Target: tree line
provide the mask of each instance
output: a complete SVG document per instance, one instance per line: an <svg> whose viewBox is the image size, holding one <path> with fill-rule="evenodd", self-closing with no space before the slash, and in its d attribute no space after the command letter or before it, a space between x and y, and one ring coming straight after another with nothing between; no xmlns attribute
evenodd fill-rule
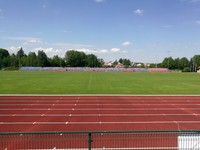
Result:
<svg viewBox="0 0 200 150"><path fill-rule="evenodd" d="M194 55L190 60L185 57L172 59L174 58L171 57L165 58L164 59L162 62L163 63L158 64L158 67L169 68L171 70L182 70L184 72L196 72L198 67L200 66L200 55ZM155 67L155 64L154 65Z"/></svg>
<svg viewBox="0 0 200 150"><path fill-rule="evenodd" d="M97 57L96 55L92 54L85 54L84 52L80 52L75 50L70 50L65 53L65 57L63 58L62 58L57 55L53 56L52 58L48 57L44 51L40 49L37 53L33 52L29 52L29 55L25 54L23 48L18 49L20 50L15 54L9 54L8 50L1 48L0 49L0 69L5 68L16 68L16 69L22 66L43 67L103 67L104 65L104 60ZM163 58L165 59L160 63L156 64L157 63L151 63L150 65L146 66L142 63L141 62L142 65L138 67L163 68L168 68L171 70L181 70L185 72L194 72L196 71L198 66L200 66L200 55L195 55L189 60L185 57L181 58L177 58L173 59L172 57ZM123 64L126 68L131 67L136 67L133 62L132 62L128 59L120 58L119 60L115 60L112 65L112 67L116 66L119 63Z"/></svg>
<svg viewBox="0 0 200 150"><path fill-rule="evenodd" d="M96 58L98 57L93 54L88 54L87 56L84 52L80 52L73 50L67 51L64 58L62 58L57 55L56 55L51 58L49 58L43 50L39 50L37 54L34 52L29 52L29 54L27 56L24 52L23 48L20 48L19 51L18 50L16 54L9 54L8 50L0 48L0 69L5 68L11 67L12 68L18 68L22 66L39 67L102 67L104 63L103 59Z"/></svg>

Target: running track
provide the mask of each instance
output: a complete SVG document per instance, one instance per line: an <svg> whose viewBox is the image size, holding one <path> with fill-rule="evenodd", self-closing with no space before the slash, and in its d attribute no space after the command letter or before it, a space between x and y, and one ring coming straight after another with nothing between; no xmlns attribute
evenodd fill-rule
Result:
<svg viewBox="0 0 200 150"><path fill-rule="evenodd" d="M200 130L200 96L0 96L0 132L30 132L37 131L94 131L141 130Z"/></svg>

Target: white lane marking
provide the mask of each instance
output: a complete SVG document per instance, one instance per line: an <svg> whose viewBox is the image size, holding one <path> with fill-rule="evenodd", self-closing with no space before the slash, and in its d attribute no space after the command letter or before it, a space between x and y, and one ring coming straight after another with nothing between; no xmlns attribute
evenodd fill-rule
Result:
<svg viewBox="0 0 200 150"><path fill-rule="evenodd" d="M200 116L200 114L193 113L191 114L170 114L162 113L160 114L0 114L0 116L11 116L15 117L28 116L39 116L52 117L57 116L57 117L61 116L60 117L64 116L81 117L88 117L97 116L101 117L102 115L102 117L107 116Z"/></svg>
<svg viewBox="0 0 200 150"><path fill-rule="evenodd" d="M134 121L122 122L104 122L100 121L102 122L67 122L68 125L72 124L76 125L81 124L101 124L99 123L104 124L200 124L200 121L138 121L138 122L136 121L132 122ZM34 124L41 125L55 125L53 124L63 125L67 123L65 122L0 122L0 125L15 125L13 124L18 125L25 124L30 125Z"/></svg>
<svg viewBox="0 0 200 150"><path fill-rule="evenodd" d="M129 121L131 122L101 122L102 125L103 124L172 124L177 123L175 124L179 123L183 124L198 123L199 125L200 121L175 121L177 122L171 121L145 121L133 122ZM70 122L67 124L99 124L100 122Z"/></svg>
<svg viewBox="0 0 200 150"><path fill-rule="evenodd" d="M193 113L194 116L198 116L200 114Z"/></svg>
<svg viewBox="0 0 200 150"><path fill-rule="evenodd" d="M127 110L130 111L128 110L132 111L139 110L143 111L148 110L152 111L152 110L156 111L161 110L200 110L200 108L76 108L77 111L84 111L88 110L88 111L92 110L90 111L96 110L94 111L98 110L102 111L106 110L111 111L125 111ZM44 110L51 110L53 111L56 110L54 111L59 110L74 110L74 108L51 108L53 109L49 108L0 108L0 111L7 110L12 110L10 111L15 110L28 111L37 110L35 111Z"/></svg>
<svg viewBox="0 0 200 150"><path fill-rule="evenodd" d="M142 103L138 104L132 104L134 103L127 104L123 104L125 103L121 104L120 103L118 104L111 104L113 103L109 104L108 103L106 104L79 104L77 105L84 106L132 106L130 105L137 106L156 106L154 105L161 106L194 106L198 105L199 107L200 103L188 104L181 104L183 103L177 104L179 103L175 104L170 104L172 103L166 104L159 104L161 103L149 104L148 103L140 104ZM77 103L75 104L29 104L25 103L23 104L0 104L0 106L22 106L26 105L24 106L30 106L28 105L33 106L73 106L75 105L76 107Z"/></svg>
<svg viewBox="0 0 200 150"><path fill-rule="evenodd" d="M100 103L101 102L108 102L108 100L111 102L120 103L135 102L145 102L152 103L150 102L155 103L159 101L157 100L162 100L162 101L167 103L172 102L172 103L179 102L196 102L200 101L200 97L198 96L197 96L193 98L183 99L184 97L184 96L180 98L182 99L177 100L176 97L173 99L165 99L167 98L159 97L162 99L142 99L145 97L141 97L138 99L133 98L135 97L131 97L128 99L123 99L123 102L117 101L118 100L122 100L121 98L117 97L116 96L116 100L114 99L108 99L110 98L104 99L98 99ZM2 99L1 102L7 102L5 103L12 102L30 102L35 103L36 101L34 100L21 100L23 99L16 100L12 100ZM60 100L63 102L70 102L74 103L78 101L75 99L63 99L61 96ZM90 102L90 103L96 100L96 99L87 100L85 99L79 99L78 97L79 102ZM55 99L53 100L49 100L43 99L45 100L36 100L38 101L36 102L41 102L45 103L55 101Z"/></svg>

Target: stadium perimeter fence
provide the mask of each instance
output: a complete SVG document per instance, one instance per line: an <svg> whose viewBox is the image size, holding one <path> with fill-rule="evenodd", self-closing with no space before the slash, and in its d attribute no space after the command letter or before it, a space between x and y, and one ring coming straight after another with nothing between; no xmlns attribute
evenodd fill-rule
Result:
<svg viewBox="0 0 200 150"><path fill-rule="evenodd" d="M64 71L81 72L88 72L86 71L93 72L168 72L170 71L166 68L98 68L82 67L63 67L65 68L61 67L20 67L19 71L59 71L64 72Z"/></svg>
<svg viewBox="0 0 200 150"><path fill-rule="evenodd" d="M42 150L43 149L47 150L51 149L58 150L103 150L160 150L200 150L200 131L118 131L116 132L14 132L0 133L0 149L3 150L29 149L33 150L38 149Z"/></svg>

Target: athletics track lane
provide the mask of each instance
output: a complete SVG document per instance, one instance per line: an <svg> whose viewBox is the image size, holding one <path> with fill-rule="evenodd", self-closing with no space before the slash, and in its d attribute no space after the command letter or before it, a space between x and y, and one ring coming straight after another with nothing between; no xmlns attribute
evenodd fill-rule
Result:
<svg viewBox="0 0 200 150"><path fill-rule="evenodd" d="M131 130L200 130L200 96L0 96L0 132L39 131L96 131Z"/></svg>

